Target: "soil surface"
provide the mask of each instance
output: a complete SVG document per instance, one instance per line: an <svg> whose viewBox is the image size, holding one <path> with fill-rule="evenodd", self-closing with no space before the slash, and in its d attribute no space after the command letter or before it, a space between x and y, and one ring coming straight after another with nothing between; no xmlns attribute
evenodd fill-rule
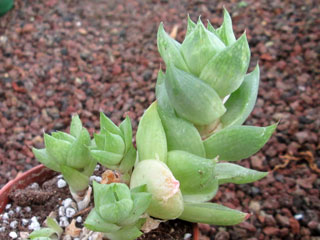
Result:
<svg viewBox="0 0 320 240"><path fill-rule="evenodd" d="M134 130L144 110L155 99L154 88L158 69L161 63L156 44L156 32L159 24L162 20L168 33L177 28L176 40L182 41L185 33L187 12L194 21L200 14L204 22L208 18L216 28L222 21L223 4L232 15L235 32L238 38L245 29L251 49L251 70L259 59L261 74L259 94L256 106L246 124L264 126L280 121L277 131L263 149L251 158L241 161L241 165L264 171L272 171L267 178L252 184L240 185L228 184L222 187L213 201L252 213L252 217L246 222L234 227L222 227L201 225L204 239L308 239L320 236L320 181L319 176L320 158L320 102L319 19L320 9L316 0L231 1L103 0L64 1L16 0L14 9L0 19L0 187L20 173L38 164L30 150L30 146L43 147L42 131L67 130L72 114L77 112L91 133L99 127L99 111L103 111L118 124L127 114L132 118Z"/></svg>

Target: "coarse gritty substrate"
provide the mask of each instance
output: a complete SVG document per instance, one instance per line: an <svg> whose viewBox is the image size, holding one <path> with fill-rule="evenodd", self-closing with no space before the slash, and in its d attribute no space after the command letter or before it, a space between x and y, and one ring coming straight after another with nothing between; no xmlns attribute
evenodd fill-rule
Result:
<svg viewBox="0 0 320 240"><path fill-rule="evenodd" d="M236 36L246 30L252 53L251 70L259 58L261 70L261 80L257 104L247 123L251 125L264 126L281 120L276 132L261 152L239 164L259 170L271 170L288 159L292 159L286 167L270 173L268 177L256 183L238 186L231 184L222 187L214 200L229 206L254 213L249 220L237 226L224 228L201 225L202 229L207 238L224 239L309 239L313 236L320 236L320 224L319 176L307 159L320 167L320 145L319 140L320 114L319 43L320 38L317 34L319 23L317 16L320 12L315 0L267 1L176 1L108 0L60 1L56 0L40 1L28 1L16 0L15 9L0 19L0 187L18 174L38 164L30 150L30 146L41 147L43 143L42 131L66 130L70 122L71 114L77 112L86 126L93 132L99 125L99 110L103 111L118 124L127 113L132 119L134 130L144 110L155 99L154 88L157 74L161 61L156 44L156 34L159 23L163 21L167 31L178 28L176 39L183 40L187 12L194 21L199 14L205 22L208 18L216 27L221 23L223 4L232 15Z"/></svg>

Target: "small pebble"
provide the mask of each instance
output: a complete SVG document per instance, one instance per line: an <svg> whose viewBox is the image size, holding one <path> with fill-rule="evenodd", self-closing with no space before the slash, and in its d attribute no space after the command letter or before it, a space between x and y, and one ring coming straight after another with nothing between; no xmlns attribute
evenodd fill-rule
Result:
<svg viewBox="0 0 320 240"><path fill-rule="evenodd" d="M29 186L29 188L34 189L39 189L40 187L38 183L35 182L33 183Z"/></svg>
<svg viewBox="0 0 320 240"><path fill-rule="evenodd" d="M65 208L69 207L71 204L72 203L72 199L70 198L68 198L64 200L63 199L62 203Z"/></svg>
<svg viewBox="0 0 320 240"><path fill-rule="evenodd" d="M14 211L12 210L11 210L7 213L11 216L15 215L14 214Z"/></svg>
<svg viewBox="0 0 320 240"><path fill-rule="evenodd" d="M17 206L15 210L17 214L18 213L21 211L21 207L19 206Z"/></svg>
<svg viewBox="0 0 320 240"><path fill-rule="evenodd" d="M31 212L31 207L28 206L23 209L27 212Z"/></svg>
<svg viewBox="0 0 320 240"><path fill-rule="evenodd" d="M6 228L4 227L0 227L0 232L5 232Z"/></svg>
<svg viewBox="0 0 320 240"><path fill-rule="evenodd" d="M9 235L12 239L16 239L18 236L16 232L10 232Z"/></svg>
<svg viewBox="0 0 320 240"><path fill-rule="evenodd" d="M62 176L61 174L56 177L56 178L61 179L63 178L63 174Z"/></svg>
<svg viewBox="0 0 320 240"><path fill-rule="evenodd" d="M69 224L69 222L67 218L65 217L60 217L59 225L62 227L67 227Z"/></svg>
<svg viewBox="0 0 320 240"><path fill-rule="evenodd" d="M299 220L303 219L304 215L303 217L303 214L296 214L295 216L294 214L294 218L297 220Z"/></svg>
<svg viewBox="0 0 320 240"><path fill-rule="evenodd" d="M79 216L76 218L76 222L81 223L82 222L82 218L83 217Z"/></svg>
<svg viewBox="0 0 320 240"><path fill-rule="evenodd" d="M69 206L66 210L66 215L69 219L70 218L76 213L75 209L74 209L70 207Z"/></svg>
<svg viewBox="0 0 320 240"><path fill-rule="evenodd" d="M192 234L188 233L187 232L184 236L184 240L192 239L191 238Z"/></svg>
<svg viewBox="0 0 320 240"><path fill-rule="evenodd" d="M29 220L27 219L22 219L21 222L22 220L22 225L26 226L29 222Z"/></svg>
<svg viewBox="0 0 320 240"><path fill-rule="evenodd" d="M60 206L58 210L59 216L63 216L61 217L65 216L65 207L64 206Z"/></svg>
<svg viewBox="0 0 320 240"><path fill-rule="evenodd" d="M100 169L100 165L98 163L95 168L95 171L98 171Z"/></svg>
<svg viewBox="0 0 320 240"><path fill-rule="evenodd" d="M36 217L34 215L31 219L31 223L28 227L29 230L38 230L40 229L40 225Z"/></svg>
<svg viewBox="0 0 320 240"><path fill-rule="evenodd" d="M15 220L10 223L10 227L14 229L18 226L18 221Z"/></svg>
<svg viewBox="0 0 320 240"><path fill-rule="evenodd" d="M11 208L11 204L7 204L5 208L7 210Z"/></svg>
<svg viewBox="0 0 320 240"><path fill-rule="evenodd" d="M9 214L5 212L2 217L3 220L5 220L9 219Z"/></svg>
<svg viewBox="0 0 320 240"><path fill-rule="evenodd" d="M61 179L59 179L57 183L57 187L60 188L64 188L67 184L65 180Z"/></svg>

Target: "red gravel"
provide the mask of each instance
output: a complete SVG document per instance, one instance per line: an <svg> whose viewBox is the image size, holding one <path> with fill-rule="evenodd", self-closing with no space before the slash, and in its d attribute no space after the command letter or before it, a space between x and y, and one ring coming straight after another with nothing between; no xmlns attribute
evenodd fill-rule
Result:
<svg viewBox="0 0 320 240"><path fill-rule="evenodd" d="M246 124L264 126L281 120L276 133L262 151L240 164L260 170L271 170L287 160L291 159L286 167L270 174L267 178L256 183L238 186L231 184L222 187L215 199L229 206L252 212L253 216L245 223L235 227L222 228L214 227L203 227L204 232L219 239L309 239L313 236L320 236L320 206L319 193L320 185L319 174L310 167L320 166L320 103L319 18L320 10L316 0L266 1L165 1L121 0L77 1L39 0L27 1L17 0L15 9L0 19L0 188L13 177L37 164L30 150L31 146L42 147L42 131L66 130L70 121L71 114L77 112L91 132L98 128L98 111L103 111L118 124L127 113L132 118L134 129L145 108L154 100L154 88L157 71L161 63L156 44L156 34L159 23L163 21L167 31L171 31L174 26L178 26L177 40L183 40L187 12L195 20L199 14L203 20L210 19L215 26L221 23L223 4L232 15L237 37L246 29L252 53L252 68L259 59L261 69L261 80L257 106Z"/></svg>

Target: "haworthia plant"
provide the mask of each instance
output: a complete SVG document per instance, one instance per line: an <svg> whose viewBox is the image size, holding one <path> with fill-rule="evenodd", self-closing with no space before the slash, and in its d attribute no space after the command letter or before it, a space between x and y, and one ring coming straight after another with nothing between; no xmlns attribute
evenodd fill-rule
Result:
<svg viewBox="0 0 320 240"><path fill-rule="evenodd" d="M58 132L45 136L45 149L34 149L35 156L48 167L63 174L72 190L79 191L86 188L96 162L110 169L120 171L123 183L100 184L93 182L95 205L84 223L89 230L101 232L111 240L121 239L126 240L135 239L143 233L139 230L148 216L166 220L179 218L188 221L219 225L235 225L247 219L251 215L211 202L221 184L229 183L240 184L250 183L265 177L268 173L249 169L227 161L237 161L251 156L262 148L276 129L277 124L263 127L242 125L253 109L257 97L259 82L259 65L252 72L247 73L250 61L250 51L245 32L237 39L233 32L231 17L225 8L223 25L215 30L209 21L206 28L199 17L197 24L188 17L188 24L185 38L181 44L167 34L161 22L158 31L158 50L166 65L166 71L159 70L156 88L156 100L144 113L138 126L136 137L137 151L132 142L132 131L131 122L128 116L118 127L104 114L100 113L100 132L94 134L92 141L77 116L73 118L69 134ZM51 235L52 231L46 230L44 234Z"/></svg>

